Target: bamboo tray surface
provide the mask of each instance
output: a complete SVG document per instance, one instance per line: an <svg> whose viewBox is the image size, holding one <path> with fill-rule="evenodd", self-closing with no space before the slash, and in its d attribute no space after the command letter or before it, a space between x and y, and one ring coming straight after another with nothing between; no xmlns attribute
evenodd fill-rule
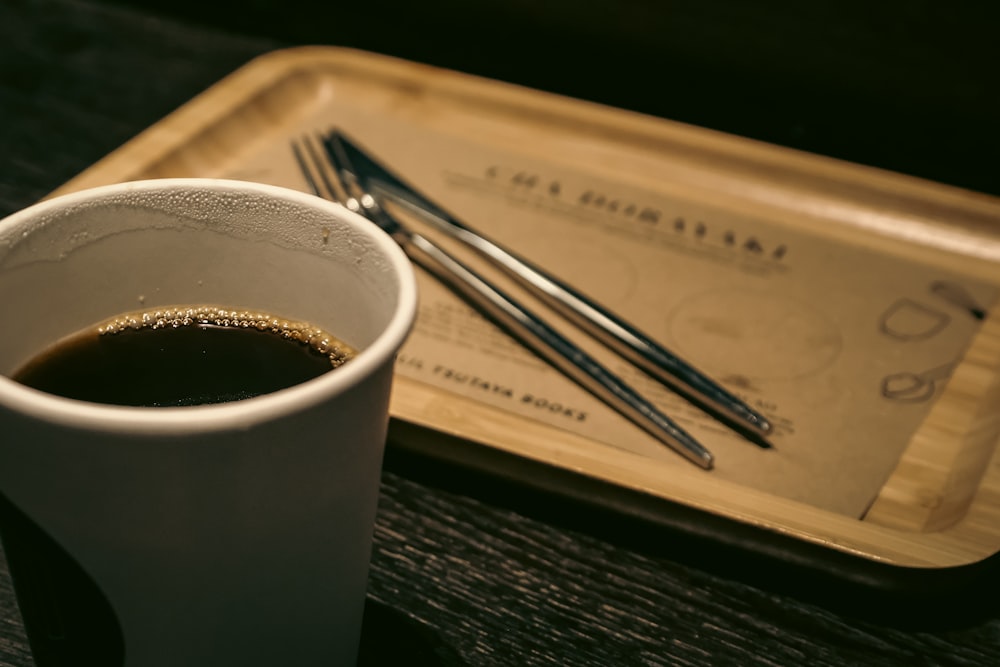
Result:
<svg viewBox="0 0 1000 667"><path fill-rule="evenodd" d="M527 229L538 230L540 260L573 274L633 317L695 352L696 362L756 363L722 378L776 416L776 456L736 441L634 376L626 378L695 426L727 466L706 474L665 451L503 339L432 281L421 277L422 303L416 341L400 355L391 411L394 423L445 436L465 448L503 452L875 563L939 570L976 563L1000 551L1000 325L988 312L1000 291L1000 201L988 196L657 119L381 56L333 47L305 47L275 52L251 62L88 169L54 194L120 181L183 176L241 178L305 189L288 150L289 140L307 130L338 125L480 228L518 250ZM734 290L721 277L728 272L749 283L768 280L809 304L810 317L796 317L771 293L752 305L758 315L782 321L776 339L731 358L719 342L746 304L726 301ZM868 373L882 378L882 403L861 397ZM887 303L870 303L901 290L904 280L921 282L921 290ZM656 312L658 300L676 292L684 296L665 319ZM866 308L879 317L879 330L851 319ZM687 283L664 272L690 266ZM777 359L787 376L767 377ZM792 250L811 260L795 266Z"/></svg>

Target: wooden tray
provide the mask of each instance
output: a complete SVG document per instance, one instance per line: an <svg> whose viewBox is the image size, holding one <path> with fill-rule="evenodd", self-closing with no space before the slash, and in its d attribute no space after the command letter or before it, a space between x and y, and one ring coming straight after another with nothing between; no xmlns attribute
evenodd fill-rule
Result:
<svg viewBox="0 0 1000 667"><path fill-rule="evenodd" d="M994 198L683 125L362 52L326 47L308 47L275 52L248 64L79 175L54 194L119 181L178 176L255 178L246 164L321 119L332 102L349 107L347 125L370 115L393 120L399 142L422 131L492 147L510 147L536 165L558 156L560 164L584 165L587 172L635 187L675 193L694 201L719 202L840 243L863 245L869 251L931 265L1000 287L1000 203ZM903 450L893 470L861 519L611 447L586 437L399 375L392 403L392 438L434 456L471 465L506 465L507 474L519 475L510 461L538 464L525 475L542 487L550 480L573 478L596 485L578 487L624 492L632 503L649 500L656 511L687 513L689 526L712 521L853 560L927 572L965 567L990 558L1000 549L1000 463L996 445L1000 428L1000 323L986 315L946 385Z"/></svg>

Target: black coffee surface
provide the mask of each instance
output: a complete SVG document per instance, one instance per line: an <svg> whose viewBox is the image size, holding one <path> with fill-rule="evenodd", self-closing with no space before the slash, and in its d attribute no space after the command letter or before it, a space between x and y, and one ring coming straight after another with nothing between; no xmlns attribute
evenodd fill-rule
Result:
<svg viewBox="0 0 1000 667"><path fill-rule="evenodd" d="M127 314L70 336L36 356L12 376L18 381L33 388L69 398L116 405L158 407L201 405L241 400L290 387L328 372L353 356L354 351L341 341L312 326L258 313L201 307L193 309L170 309Z"/></svg>

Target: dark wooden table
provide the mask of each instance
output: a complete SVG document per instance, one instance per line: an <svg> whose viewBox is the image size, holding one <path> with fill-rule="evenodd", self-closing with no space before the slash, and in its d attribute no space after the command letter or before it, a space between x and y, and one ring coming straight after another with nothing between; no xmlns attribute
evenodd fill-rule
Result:
<svg viewBox="0 0 1000 667"><path fill-rule="evenodd" d="M990 8L928 18L910 3L870 10L865 21L837 15L765 14L798 5L766 2L759 15L734 3L550 3L542 10L530 3L434 3L436 33L416 32L400 2L401 21L355 29L344 17L368 20L376 8L334 8L307 0L245 2L242 11L227 16L210 3L55 0L5 0L0 7L0 217L30 204L256 55L299 43L341 44L376 50L683 120L1000 194L996 94L987 20L997 18ZM559 665L876 664L1000 665L1000 613L995 606L996 577L984 577L976 587L917 602L882 591L869 595L779 558L616 515L535 489L446 467L389 444L369 587L364 660L367 664ZM0 667L32 665L5 564L0 556ZM809 30L821 24L830 42L786 59L772 40L783 25L792 49L809 48ZM658 47L657 10L674 17L673 40ZM506 41L478 28L491 19ZM838 55L838 39L859 49ZM850 40L837 32L854 25Z"/></svg>

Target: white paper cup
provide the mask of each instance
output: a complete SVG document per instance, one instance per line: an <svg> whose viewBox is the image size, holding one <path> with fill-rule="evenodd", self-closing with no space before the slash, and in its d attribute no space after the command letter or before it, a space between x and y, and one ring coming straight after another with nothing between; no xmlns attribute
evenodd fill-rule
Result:
<svg viewBox="0 0 1000 667"><path fill-rule="evenodd" d="M386 426L394 356L414 323L417 291L409 262L393 241L373 224L335 204L292 190L245 182L204 179L163 179L107 186L43 201L0 222L0 528L33 652L39 665L220 666L351 665L356 662ZM62 337L118 313L173 304L209 304L253 309L311 322L362 350L346 365L299 385L255 398L223 404L173 408L120 407L66 399L30 389L7 377L29 358Z"/></svg>

